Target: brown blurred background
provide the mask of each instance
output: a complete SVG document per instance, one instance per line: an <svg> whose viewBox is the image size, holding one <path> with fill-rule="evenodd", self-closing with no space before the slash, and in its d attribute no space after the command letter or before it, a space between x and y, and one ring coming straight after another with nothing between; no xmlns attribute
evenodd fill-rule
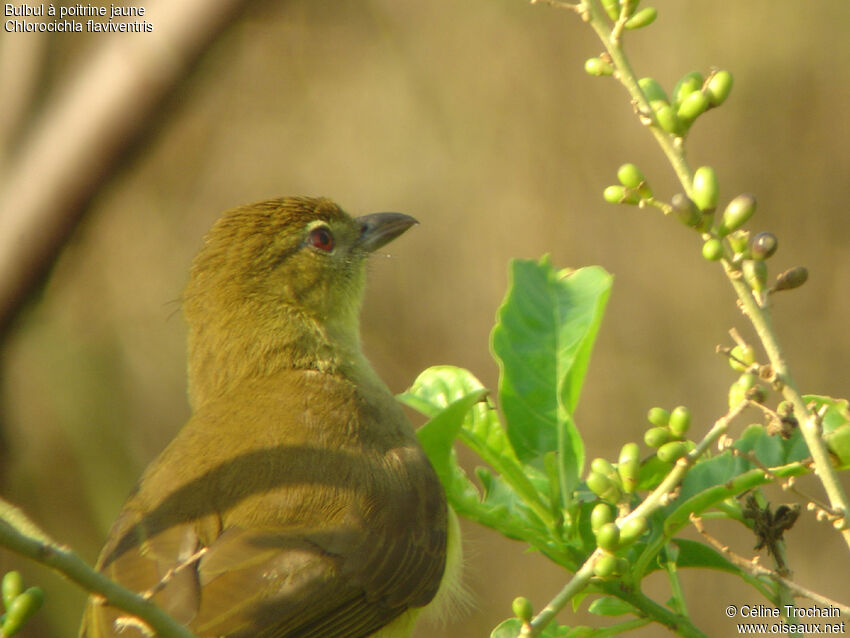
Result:
<svg viewBox="0 0 850 638"><path fill-rule="evenodd" d="M122 154L119 170L103 180L42 288L19 316L2 343L1 488L4 497L24 507L45 530L92 561L133 481L185 421L184 327L179 302L189 264L203 234L221 211L239 204L285 194L327 195L355 214L394 209L415 215L422 224L373 260L362 326L367 354L393 391L403 391L426 366L448 363L468 368L494 388L498 371L488 352L489 332L505 290L508 260L551 253L557 266L603 265L617 277L577 416L589 457L615 457L622 442L641 439L647 407L689 404L699 433L724 411L732 371L713 351L733 325L750 335L719 269L700 258L698 237L661 213L607 205L600 195L624 160L638 163L661 198L676 192L671 170L631 111L626 94L613 80L587 77L582 61L602 51L592 32L574 14L516 0L397 2L390 0L296 0L249 3L169 96L141 138ZM770 0L699 2L661 0L656 24L627 36L627 49L639 75L651 74L669 89L682 74L714 65L731 70L737 80L729 102L697 122L687 145L692 165L712 164L719 174L722 202L745 190L757 194L760 208L749 227L777 233L781 248L770 264L775 271L803 263L811 270L807 286L775 297L776 327L802 390L838 396L849 395L850 155L850 5L844 0L781 4ZM543 559L476 525L465 525L468 585L476 602L471 612L443 627L424 627L416 636L484 636L510 613L510 600L521 593L541 608L569 577ZM805 515L787 535L790 568L799 582L848 604L850 555L838 536ZM725 573L687 572L682 575L694 621L710 636L734 635L734 624L722 614L726 605L765 602ZM47 603L25 636L73 637L85 595L48 571L0 551L0 570L17 567L47 591ZM32 113L102 44L102 35L47 36L46 76ZM755 541L740 526L710 528L747 556ZM645 585L661 603L669 597L666 582L656 574ZM577 614L565 610L560 622L602 624L584 612L587 600ZM168 14L147 17L159 29ZM803 481L805 488L820 496L816 482ZM1 33L2 39L44 36ZM658 635L657 625L637 634Z"/></svg>

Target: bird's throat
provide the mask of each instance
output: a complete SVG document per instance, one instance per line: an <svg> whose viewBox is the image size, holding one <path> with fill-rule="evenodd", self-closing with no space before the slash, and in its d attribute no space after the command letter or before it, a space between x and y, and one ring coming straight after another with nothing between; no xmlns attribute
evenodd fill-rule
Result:
<svg viewBox="0 0 850 638"><path fill-rule="evenodd" d="M310 369L351 378L363 374L363 366L372 372L361 351L357 316L341 318L335 321L318 321L294 309L279 309L285 316L259 326L255 324L250 332L239 329L249 323L240 321L220 322L190 326L188 356L189 398L194 411L208 401L222 396L234 390L245 380L267 377L286 369Z"/></svg>

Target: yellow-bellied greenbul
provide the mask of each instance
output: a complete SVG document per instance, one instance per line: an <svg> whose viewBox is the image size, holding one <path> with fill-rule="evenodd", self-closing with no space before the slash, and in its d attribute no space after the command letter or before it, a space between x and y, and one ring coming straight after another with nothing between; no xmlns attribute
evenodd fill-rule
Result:
<svg viewBox="0 0 850 638"><path fill-rule="evenodd" d="M440 484L400 406L360 352L359 315L368 255L406 231L416 220L400 213L377 213L353 219L328 199L284 198L241 207L225 213L212 228L193 264L183 303L189 327L188 356L189 392L193 415L174 440L145 471L114 524L96 566L99 570L128 588L146 594L199 637L356 638L368 636L409 637L417 614L456 573L458 543ZM147 628L131 617L91 597L85 611L81 637L141 636Z"/></svg>

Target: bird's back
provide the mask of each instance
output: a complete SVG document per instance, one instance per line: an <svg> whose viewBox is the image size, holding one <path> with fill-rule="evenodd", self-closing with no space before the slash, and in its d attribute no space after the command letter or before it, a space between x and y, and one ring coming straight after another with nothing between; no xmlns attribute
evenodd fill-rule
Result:
<svg viewBox="0 0 850 638"><path fill-rule="evenodd" d="M353 378L311 370L284 370L262 379L247 380L226 395L201 407L166 450L150 465L113 527L97 565L102 572L134 591L150 593L158 604L200 636L250 636L346 638L366 637L410 608L427 604L437 591L445 564L446 510L443 492L410 424L391 394L372 373ZM133 627L134 620L92 600L88 603L81 637L117 636L116 622Z"/></svg>

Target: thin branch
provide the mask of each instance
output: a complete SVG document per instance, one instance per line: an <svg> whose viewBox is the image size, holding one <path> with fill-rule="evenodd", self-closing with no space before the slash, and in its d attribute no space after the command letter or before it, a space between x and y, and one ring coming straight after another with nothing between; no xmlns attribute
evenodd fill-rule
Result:
<svg viewBox="0 0 850 638"><path fill-rule="evenodd" d="M51 101L15 154L4 158L6 167L0 179L0 332L8 325L31 291L39 283L82 214L84 206L117 169L121 155L132 145L165 97L187 73L189 68L247 0L160 0L147 5L146 20L154 24L153 32L100 37L101 44Z"/></svg>
<svg viewBox="0 0 850 638"><path fill-rule="evenodd" d="M90 592L102 596L106 603L139 618L163 638L194 638L193 634L184 626L172 618L157 606L142 596L124 588L91 568L76 554L53 540L39 528L18 508L0 498L0 545L42 564L60 573Z"/></svg>
<svg viewBox="0 0 850 638"><path fill-rule="evenodd" d="M669 494L682 480L690 468L728 428L730 423L747 407L749 401L745 400L729 410L724 416L719 419L695 448L685 456L679 459L669 473L653 491L628 515L616 521L621 528L629 520L639 517L649 517L655 510L664 505ZM563 588L531 622L523 627L520 636L524 638L538 636L551 621L576 594L583 590L593 575L593 568L603 552L598 548L585 562ZM687 620L684 616L675 615L675 620L682 631ZM688 623L688 635L702 635L697 629ZM656 616L656 620L662 620Z"/></svg>
<svg viewBox="0 0 850 638"><path fill-rule="evenodd" d="M834 607L839 609L842 615L850 616L850 606L831 599L798 584L772 570L766 568L731 551L729 547L709 534L705 529L699 516L691 514L691 521L702 536L732 563L756 577L767 577L782 585L795 595L807 598L825 607Z"/></svg>

